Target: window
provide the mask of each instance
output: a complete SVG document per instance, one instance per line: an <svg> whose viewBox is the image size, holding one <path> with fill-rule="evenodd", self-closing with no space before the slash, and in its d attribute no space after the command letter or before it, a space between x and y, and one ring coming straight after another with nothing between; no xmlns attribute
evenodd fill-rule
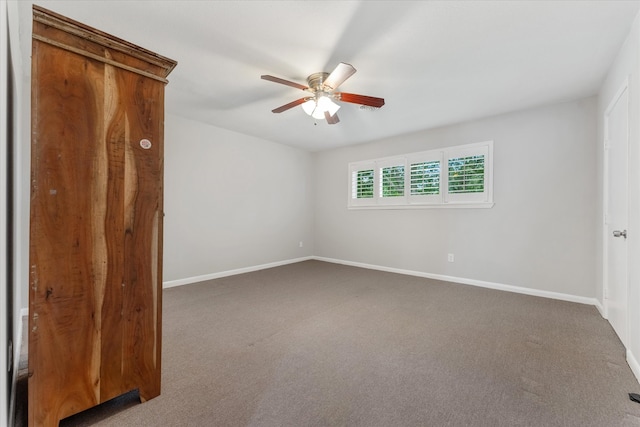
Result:
<svg viewBox="0 0 640 427"><path fill-rule="evenodd" d="M405 204L405 164L406 162L404 158L394 158L392 159L380 160L376 162L376 169L379 182L377 204L382 205L390 205Z"/></svg>
<svg viewBox="0 0 640 427"><path fill-rule="evenodd" d="M375 162L362 162L360 163L350 165L350 179L351 185L349 206L364 206L371 205L376 198L375 195L376 184L375 186Z"/></svg>
<svg viewBox="0 0 640 427"><path fill-rule="evenodd" d="M400 166L394 166L386 167L381 169L381 190L380 197L395 197L404 196L404 165Z"/></svg>
<svg viewBox="0 0 640 427"><path fill-rule="evenodd" d="M432 195L436 195L440 194L440 161L423 161L425 162L412 163L410 167L410 194L413 196Z"/></svg>
<svg viewBox="0 0 640 427"><path fill-rule="evenodd" d="M490 188L491 184L490 167L490 154L492 151L492 144L486 143L457 147L453 147L447 151L447 191L445 199L445 203L489 203L492 201Z"/></svg>
<svg viewBox="0 0 640 427"><path fill-rule="evenodd" d="M450 194L471 193L484 192L484 156L481 155L459 158L449 159L448 172L448 185Z"/></svg>
<svg viewBox="0 0 640 427"><path fill-rule="evenodd" d="M409 188L407 204L411 205L434 204L441 204L443 191L442 184L442 172L443 156L442 152L438 150L411 154L407 158L410 169L410 175L408 181Z"/></svg>
<svg viewBox="0 0 640 427"><path fill-rule="evenodd" d="M361 199L374 198L374 169L369 169L367 170L357 171L354 182L356 194L356 198Z"/></svg>
<svg viewBox="0 0 640 427"><path fill-rule="evenodd" d="M351 188L348 206L354 208L360 207L369 208L383 208L391 206L398 208L437 207L493 207L492 192L492 160L493 142L480 143L408 154L403 156L351 163L349 167Z"/></svg>

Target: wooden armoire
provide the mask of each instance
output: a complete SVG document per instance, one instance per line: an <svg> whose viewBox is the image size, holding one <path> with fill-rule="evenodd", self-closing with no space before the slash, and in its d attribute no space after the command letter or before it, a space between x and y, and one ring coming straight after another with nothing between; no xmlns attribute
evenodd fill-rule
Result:
<svg viewBox="0 0 640 427"><path fill-rule="evenodd" d="M177 62L34 5L32 51L30 252L28 417L30 426L55 425L62 419L130 391L138 390L142 402L160 395L161 368L164 91L168 75Z"/></svg>

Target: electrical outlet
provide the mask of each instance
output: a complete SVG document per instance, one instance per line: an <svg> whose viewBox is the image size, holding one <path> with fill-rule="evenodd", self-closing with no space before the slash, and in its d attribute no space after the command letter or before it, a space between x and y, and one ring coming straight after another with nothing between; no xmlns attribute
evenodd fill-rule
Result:
<svg viewBox="0 0 640 427"><path fill-rule="evenodd" d="M299 247L302 248L303 246L303 241L300 241L299 243Z"/></svg>
<svg viewBox="0 0 640 427"><path fill-rule="evenodd" d="M448 262L454 262L454 254L450 253L448 255Z"/></svg>

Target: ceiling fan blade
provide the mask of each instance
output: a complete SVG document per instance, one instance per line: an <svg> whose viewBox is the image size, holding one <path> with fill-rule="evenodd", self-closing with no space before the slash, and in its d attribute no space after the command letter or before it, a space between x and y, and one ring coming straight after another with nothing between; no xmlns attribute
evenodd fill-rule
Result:
<svg viewBox="0 0 640 427"><path fill-rule="evenodd" d="M276 77L269 75L262 75L261 78L269 81L274 82L293 87L298 89L305 90L309 89L309 87L293 82Z"/></svg>
<svg viewBox="0 0 640 427"><path fill-rule="evenodd" d="M307 101L307 98L301 98L297 100L296 100L272 110L273 113L280 113L287 110L299 105L300 105Z"/></svg>
<svg viewBox="0 0 640 427"><path fill-rule="evenodd" d="M386 104L385 103L384 99L375 97L361 95L341 92L336 94L336 98L344 102L352 103L379 108Z"/></svg>
<svg viewBox="0 0 640 427"><path fill-rule="evenodd" d="M343 82L356 72L356 69L352 65L341 62L330 74L323 83L324 85L329 87L334 90L338 88Z"/></svg>
<svg viewBox="0 0 640 427"><path fill-rule="evenodd" d="M325 114L325 118L328 124L336 124L340 121L339 118L336 112L332 117L328 111L325 111L324 116Z"/></svg>

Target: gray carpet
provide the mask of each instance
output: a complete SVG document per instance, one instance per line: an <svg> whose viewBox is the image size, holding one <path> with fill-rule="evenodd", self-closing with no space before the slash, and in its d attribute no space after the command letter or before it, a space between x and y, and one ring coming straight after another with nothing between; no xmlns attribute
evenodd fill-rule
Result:
<svg viewBox="0 0 640 427"><path fill-rule="evenodd" d="M624 359L624 348L607 322L590 306L315 261L311 261L164 290L163 395L143 404L137 404L135 392L61 422L62 426L90 425L107 426L563 426L640 426L640 404L630 402L627 393L640 391L640 387Z"/></svg>

